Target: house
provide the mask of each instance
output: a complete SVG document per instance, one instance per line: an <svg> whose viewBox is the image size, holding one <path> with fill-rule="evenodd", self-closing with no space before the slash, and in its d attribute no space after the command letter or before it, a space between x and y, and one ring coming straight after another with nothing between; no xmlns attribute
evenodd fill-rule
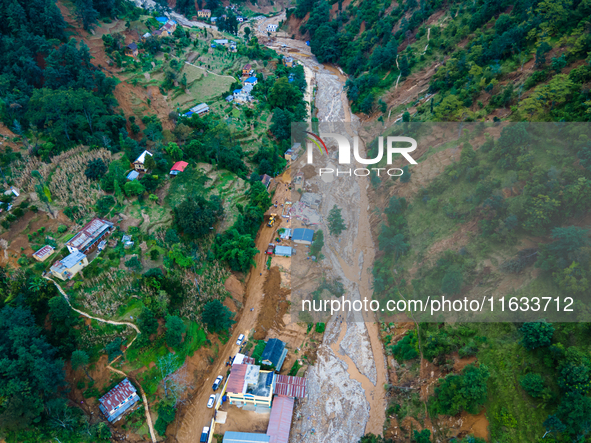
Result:
<svg viewBox="0 0 591 443"><path fill-rule="evenodd" d="M233 101L234 97L233 95L230 95L226 97L225 100L229 103Z"/></svg>
<svg viewBox="0 0 591 443"><path fill-rule="evenodd" d="M198 16L199 18L208 19L211 17L211 10L207 9L203 9L198 11Z"/></svg>
<svg viewBox="0 0 591 443"><path fill-rule="evenodd" d="M264 174L261 178L261 182L264 184L266 188L268 188L273 178L266 174Z"/></svg>
<svg viewBox="0 0 591 443"><path fill-rule="evenodd" d="M283 59L283 63L286 67L290 67L290 68L295 66L295 61L293 58L293 57L288 56L284 56Z"/></svg>
<svg viewBox="0 0 591 443"><path fill-rule="evenodd" d="M245 76L251 76L254 74L254 70L252 68L250 64L246 64L242 69L242 75Z"/></svg>
<svg viewBox="0 0 591 443"><path fill-rule="evenodd" d="M273 402L266 435L270 438L269 443L288 443L295 402L294 398L281 396L276 396Z"/></svg>
<svg viewBox="0 0 591 443"><path fill-rule="evenodd" d="M99 399L99 408L107 418L109 422L117 422L123 415L127 411L137 402L140 400L136 389L127 378L126 378L109 391L109 392Z"/></svg>
<svg viewBox="0 0 591 443"><path fill-rule="evenodd" d="M239 364L250 364L254 365L256 363L255 362L254 358L244 355L246 354L237 353L232 360L232 365Z"/></svg>
<svg viewBox="0 0 591 443"><path fill-rule="evenodd" d="M126 178L128 181L132 181L136 180L139 176L139 172L135 170L131 170L133 171L130 171Z"/></svg>
<svg viewBox="0 0 591 443"><path fill-rule="evenodd" d="M167 23L169 19L167 18L169 17L162 16L161 17L157 17L156 19L159 23L163 24Z"/></svg>
<svg viewBox="0 0 591 443"><path fill-rule="evenodd" d="M250 85L254 86L256 85L258 81L256 77L252 76L245 80L245 84L252 84Z"/></svg>
<svg viewBox="0 0 591 443"><path fill-rule="evenodd" d="M254 410L257 412L268 412L271 407L273 392L274 372L261 370L260 366L248 364L234 364L232 368L222 395L227 395L230 403L248 410Z"/></svg>
<svg viewBox="0 0 591 443"><path fill-rule="evenodd" d="M285 343L278 339L272 338L267 341L266 346L262 354L261 359L261 363L265 365L274 367L277 372L279 372L284 361L288 351L285 347Z"/></svg>
<svg viewBox="0 0 591 443"><path fill-rule="evenodd" d="M222 443L270 443L270 438L267 434L257 433L252 433L229 431L225 431L223 438Z"/></svg>
<svg viewBox="0 0 591 443"><path fill-rule="evenodd" d="M275 247L275 255L278 256L291 257L293 253L293 249L291 248L292 247L279 245Z"/></svg>
<svg viewBox="0 0 591 443"><path fill-rule="evenodd" d="M177 161L173 166L170 172L170 175L178 175L179 172L183 172L188 165L188 163L183 161Z"/></svg>
<svg viewBox="0 0 591 443"><path fill-rule="evenodd" d="M142 41L146 41L145 40L152 36L152 34L148 32L147 32L143 35L142 36Z"/></svg>
<svg viewBox="0 0 591 443"><path fill-rule="evenodd" d="M199 116L203 115L208 113L210 109L209 108L207 104L203 103L197 105L190 109L191 114L196 114Z"/></svg>
<svg viewBox="0 0 591 443"><path fill-rule="evenodd" d="M107 245L107 241L106 240L102 240L98 245L97 251L98 249L99 253L100 251L104 250Z"/></svg>
<svg viewBox="0 0 591 443"><path fill-rule="evenodd" d="M56 277L64 281L68 280L75 276L78 272L88 265L88 261L86 255L79 251L75 251L64 258L55 262L50 268L50 272Z"/></svg>
<svg viewBox="0 0 591 443"><path fill-rule="evenodd" d="M217 45L225 46L227 45L229 41L226 39L214 39L213 42Z"/></svg>
<svg viewBox="0 0 591 443"><path fill-rule="evenodd" d="M155 31L154 30L153 34L155 37L160 38L164 35L164 32L160 29Z"/></svg>
<svg viewBox="0 0 591 443"><path fill-rule="evenodd" d="M95 249L99 242L114 232L115 228L113 223L97 218L95 218L86 225L71 239L66 244L66 246L71 253L78 251L87 255Z"/></svg>
<svg viewBox="0 0 591 443"><path fill-rule="evenodd" d="M252 83L245 83L242 88L245 92L250 93L254 87Z"/></svg>
<svg viewBox="0 0 591 443"><path fill-rule="evenodd" d="M126 56L135 57L133 58L137 57L138 53L138 47L136 43L134 42L126 46L125 53Z"/></svg>
<svg viewBox="0 0 591 443"><path fill-rule="evenodd" d="M276 32L278 27L278 25L276 24L268 24L266 30L268 32Z"/></svg>
<svg viewBox="0 0 591 443"><path fill-rule="evenodd" d="M284 156L285 160L290 161L295 161L299 156L301 149L301 143L294 143L294 145L289 149L285 152Z"/></svg>
<svg viewBox="0 0 591 443"><path fill-rule="evenodd" d="M280 238L283 240L288 240L291 238L292 230L289 228L285 229L284 229L282 233L280 233ZM282 216L283 218L283 213Z"/></svg>
<svg viewBox="0 0 591 443"><path fill-rule="evenodd" d="M49 245L45 245L34 253L32 255L37 261L42 262L52 255L55 251L53 247Z"/></svg>
<svg viewBox="0 0 591 443"><path fill-rule="evenodd" d="M175 31L177 26L177 22L173 20L169 20L161 29L166 36L168 36L172 35Z"/></svg>
<svg viewBox="0 0 591 443"><path fill-rule="evenodd" d="M313 230L304 228L298 228L293 230L292 239L295 243L307 245L311 245L312 243L314 232Z"/></svg>
<svg viewBox="0 0 591 443"><path fill-rule="evenodd" d="M216 23L218 18L219 17L211 17L210 21L212 22L210 23Z"/></svg>
<svg viewBox="0 0 591 443"><path fill-rule="evenodd" d="M145 163L146 157L147 155L152 156L153 156L153 154L146 150L142 152L142 154L133 162L133 166L135 170L141 172L145 172Z"/></svg>
<svg viewBox="0 0 591 443"><path fill-rule="evenodd" d="M250 101L252 98L247 89L245 88L241 89L237 89L233 91L233 98L237 103L241 103Z"/></svg>

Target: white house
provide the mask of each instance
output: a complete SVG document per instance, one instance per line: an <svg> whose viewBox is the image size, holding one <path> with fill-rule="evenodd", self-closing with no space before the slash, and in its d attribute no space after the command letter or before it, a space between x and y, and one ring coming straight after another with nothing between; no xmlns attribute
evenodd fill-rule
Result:
<svg viewBox="0 0 591 443"><path fill-rule="evenodd" d="M278 25L276 24L269 24L266 29L268 33L269 32L276 32L278 27Z"/></svg>

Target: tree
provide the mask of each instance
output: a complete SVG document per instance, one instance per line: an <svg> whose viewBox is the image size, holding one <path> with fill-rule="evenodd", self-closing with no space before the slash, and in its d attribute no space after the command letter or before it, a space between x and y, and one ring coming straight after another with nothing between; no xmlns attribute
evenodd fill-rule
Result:
<svg viewBox="0 0 591 443"><path fill-rule="evenodd" d="M219 260L226 261L232 270L248 273L250 267L255 265L254 256L259 252L252 237L248 234L240 234L238 230L233 228L217 236L213 248L214 253Z"/></svg>
<svg viewBox="0 0 591 443"><path fill-rule="evenodd" d="M35 324L34 317L28 308L4 306L0 312L0 354L2 358L0 362L0 396L3 400L3 406L0 412L0 426L5 429L30 429L39 421L45 405L48 401L55 397L58 389L64 382L63 362L54 358L57 350L47 343L39 328Z"/></svg>
<svg viewBox="0 0 591 443"><path fill-rule="evenodd" d="M441 291L446 294L452 295L457 294L460 292L463 281L463 274L461 269L456 265L451 265L445 273L441 285Z"/></svg>
<svg viewBox="0 0 591 443"><path fill-rule="evenodd" d="M118 357L123 355L123 351L122 353L121 348L123 342L123 338L118 337L106 345L105 349L108 355L108 359L110 363L111 362L113 361Z"/></svg>
<svg viewBox="0 0 591 443"><path fill-rule="evenodd" d="M73 370L77 370L78 368L82 368L89 379L93 381L93 378L89 374L87 368L89 361L89 356L85 351L81 350L76 350L72 353L71 360L71 365Z"/></svg>
<svg viewBox="0 0 591 443"><path fill-rule="evenodd" d="M97 201L96 206L97 212L101 215L107 214L116 202L114 197L110 195L106 195L102 197Z"/></svg>
<svg viewBox="0 0 591 443"><path fill-rule="evenodd" d="M185 332L186 328L181 318L177 316L173 316L169 315L166 319L166 341L168 346L172 348L176 348L181 345L182 339L182 334Z"/></svg>
<svg viewBox="0 0 591 443"><path fill-rule="evenodd" d="M435 395L432 400L438 412L442 414L451 415L455 415L464 410L471 414L477 414L480 407L487 400L487 381L490 375L487 367L483 365L477 367L471 364L465 367L461 375L448 375L445 379L441 380L439 386L435 388Z"/></svg>
<svg viewBox="0 0 591 443"><path fill-rule="evenodd" d="M417 443L430 443L431 441L431 434L430 430L426 429L424 429L421 431L414 430L413 435L413 441Z"/></svg>
<svg viewBox="0 0 591 443"><path fill-rule="evenodd" d="M144 334L148 337L153 334L157 332L158 326L158 322L153 312L148 308L144 307L138 317L137 322L139 328L142 334Z"/></svg>
<svg viewBox="0 0 591 443"><path fill-rule="evenodd" d="M315 256L317 260L321 260L323 257L321 251L324 245L324 236L322 230L317 230L314 234L312 243L310 249L309 255Z"/></svg>
<svg viewBox="0 0 591 443"><path fill-rule="evenodd" d="M523 389L532 397L537 398L541 396L545 386L543 378L540 374L533 373L529 373L520 378L520 384Z"/></svg>
<svg viewBox="0 0 591 443"><path fill-rule="evenodd" d="M170 228L166 231L164 239L166 243L171 244L178 243L180 242L180 238L179 238L176 230L171 228Z"/></svg>
<svg viewBox="0 0 591 443"><path fill-rule="evenodd" d="M172 157L174 161L178 161L182 159L183 157L183 152L180 147L176 143L172 142L170 142L167 146L166 150L171 157Z"/></svg>
<svg viewBox="0 0 591 443"><path fill-rule="evenodd" d="M223 211L219 197L213 196L209 202L199 194L193 197L189 197L174 208L175 224L184 234L194 238L199 238L210 232L212 227L214 226L218 219L222 215Z"/></svg>
<svg viewBox="0 0 591 443"><path fill-rule="evenodd" d="M143 267L140 260L139 260L137 256L132 256L129 260L125 261L125 266L130 269L137 271L135 272L139 272L141 271Z"/></svg>
<svg viewBox="0 0 591 443"><path fill-rule="evenodd" d="M207 325L209 330L213 332L220 332L229 330L231 326L236 322L233 319L234 314L218 300L214 300L205 304L202 316L203 322Z"/></svg>
<svg viewBox="0 0 591 443"><path fill-rule="evenodd" d="M400 178L401 183L406 183L410 181L411 177L411 171L410 171L408 166L404 166L402 169L403 173Z"/></svg>
<svg viewBox="0 0 591 443"><path fill-rule="evenodd" d="M130 181L124 184L124 191L125 193L128 197L133 196L138 196L142 195L145 191L145 189L144 185L137 180L133 180L135 181Z"/></svg>
<svg viewBox="0 0 591 443"><path fill-rule="evenodd" d="M107 166L101 158L97 158L89 161L86 168L85 173L86 177L92 180L99 180L107 171Z"/></svg>
<svg viewBox="0 0 591 443"><path fill-rule="evenodd" d="M249 28L248 26L244 28L244 32L246 40L248 41L250 38L251 31L250 26Z"/></svg>
<svg viewBox="0 0 591 443"><path fill-rule="evenodd" d="M96 22L99 15L98 11L94 9L92 0L76 0L75 2L76 14L77 18L81 21L85 30L91 30Z"/></svg>
<svg viewBox="0 0 591 443"><path fill-rule="evenodd" d="M341 214L341 209L338 208L336 203L329 212L328 219L329 231L331 235L335 235L337 238L342 232L342 231L347 229Z"/></svg>
<svg viewBox="0 0 591 443"><path fill-rule="evenodd" d="M523 334L521 342L524 347L529 350L533 350L540 347L545 347L550 346L554 331L552 324L544 322L527 322L529 323L524 323L520 330Z"/></svg>

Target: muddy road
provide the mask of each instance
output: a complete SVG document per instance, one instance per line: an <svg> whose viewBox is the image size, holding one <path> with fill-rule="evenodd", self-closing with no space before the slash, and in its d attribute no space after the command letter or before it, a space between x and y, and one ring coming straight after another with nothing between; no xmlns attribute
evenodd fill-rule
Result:
<svg viewBox="0 0 591 443"><path fill-rule="evenodd" d="M316 363L307 370L308 396L298 407L290 436L290 442L353 442L366 433L382 434L386 407L384 384L388 382L385 356L377 323L371 318L357 318L347 313L336 314L328 321L323 343L319 346ZM370 231L367 190L370 180L363 178L353 178L347 181L339 179L324 181L312 176L306 183L324 197L319 211L325 221L330 209L336 204L342 211L342 215L348 228L338 239L329 235L327 226L319 226L325 233L324 259L320 273L330 278L340 278L346 289L346 297L352 300L372 299L371 268L374 256L374 246ZM268 23L278 23L283 17L279 16L260 22L257 29L259 41L283 54L291 56L304 65L309 86L315 88L314 104L319 122L352 122L352 128L347 129L349 138L355 135L355 127L359 120L350 110L344 89L346 77L338 67L318 63L306 43L277 34L269 38L264 31ZM313 278L319 271L301 269L297 263L298 258L292 258L292 300L296 292L307 293L315 290ZM331 160L323 156L315 167L329 167ZM304 166L303 156L292 172ZM294 200L298 199L294 192Z"/></svg>

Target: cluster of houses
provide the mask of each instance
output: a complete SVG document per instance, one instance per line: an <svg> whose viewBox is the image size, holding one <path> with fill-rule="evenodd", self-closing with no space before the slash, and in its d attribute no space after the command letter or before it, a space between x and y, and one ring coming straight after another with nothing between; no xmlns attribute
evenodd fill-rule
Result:
<svg viewBox="0 0 591 443"><path fill-rule="evenodd" d="M288 443L295 402L295 398L304 398L306 394L306 380L302 377L282 375L278 374L285 360L287 353L285 343L278 339L273 338L268 340L260 360L261 365L256 365L254 359L243 354L238 354L234 357L230 373L221 395L232 405L247 411L253 411L259 413L270 413L268 426L266 432L247 432L225 431L223 442L230 443L263 442ZM214 423L225 423L227 412L218 410L221 405L220 401L216 406L214 418Z"/></svg>
<svg viewBox="0 0 591 443"><path fill-rule="evenodd" d="M95 251L104 249L106 243L105 239L114 232L115 226L111 222L97 218L95 218L86 225L73 237L65 244L70 254L63 258L54 262L50 269L50 273L55 277L61 280L66 281L72 278L85 267L89 264L88 255ZM54 248L46 244L32 255L37 261L42 262L54 254Z"/></svg>
<svg viewBox="0 0 591 443"><path fill-rule="evenodd" d="M235 89L232 94L226 98L227 103L233 101L238 104L246 103L252 101L253 99L251 92L254 87L258 83L258 79L254 75L254 71L250 64L246 64L242 69L243 83L243 87L239 89Z"/></svg>
<svg viewBox="0 0 591 443"><path fill-rule="evenodd" d="M208 9L202 9L197 11L197 19L208 20L212 23L216 23L219 18L222 19L226 19L228 15L224 14L219 17L212 17L212 11ZM240 23L242 23L247 20L247 18L243 16L239 15L237 17L236 15L236 20ZM230 7L226 6L226 10ZM235 7L231 7L232 10ZM192 18L195 19L195 17Z"/></svg>
<svg viewBox="0 0 591 443"><path fill-rule="evenodd" d="M158 17L156 20L163 25L160 28L152 33L148 32L142 36L142 41L145 41L148 37L154 36L160 38L170 36L174 33L177 27L177 22L173 20L166 17ZM134 41L125 47L125 55L134 58L138 56L139 52L138 46Z"/></svg>

